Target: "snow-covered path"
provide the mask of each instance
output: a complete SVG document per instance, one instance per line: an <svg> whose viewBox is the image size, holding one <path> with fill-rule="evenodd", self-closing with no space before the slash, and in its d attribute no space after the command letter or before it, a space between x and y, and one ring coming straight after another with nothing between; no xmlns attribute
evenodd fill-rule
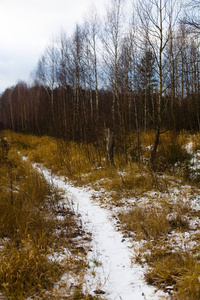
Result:
<svg viewBox="0 0 200 300"><path fill-rule="evenodd" d="M115 226L111 219L111 212L100 207L92 198L92 191L83 188L75 187L69 183L67 183L63 177L53 176L47 169L36 166L43 174L47 180L60 189L63 189L66 197L72 203L74 210L78 212L82 221L83 229L88 232L92 232L92 250L88 254L88 259L95 272L95 277L91 267L90 270L89 268L86 280L86 288L91 294L95 290L100 290L105 292L105 294L101 296L105 299L114 300L151 300L166 299L164 293L160 292L155 293L155 289L152 287L147 285L144 280L144 269L140 266L136 264L131 265L131 253L127 242L122 242L123 237L121 233L117 231Z"/></svg>

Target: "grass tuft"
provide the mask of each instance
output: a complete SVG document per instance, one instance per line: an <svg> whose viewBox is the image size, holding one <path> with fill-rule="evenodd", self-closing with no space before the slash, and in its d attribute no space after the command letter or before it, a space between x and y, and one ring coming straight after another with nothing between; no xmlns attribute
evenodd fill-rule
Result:
<svg viewBox="0 0 200 300"><path fill-rule="evenodd" d="M167 213L166 208L162 208L158 207L155 205L152 206L147 208L142 206L136 205L136 207L131 210L126 214L120 214L119 217L122 223L125 223L125 229L128 230L133 231L136 235L137 239L141 240L142 239L150 239L155 238L155 239L169 232L170 228L170 224L168 219L167 218Z"/></svg>
<svg viewBox="0 0 200 300"><path fill-rule="evenodd" d="M54 262L48 260L45 250L41 249L41 245L39 245L30 239L26 239L20 243L20 247L19 249L12 245L9 245L3 249L3 250L0 254L0 260L1 264L0 273L0 285L3 289L5 295L14 299L23 299L28 296L39 294L43 292L43 290L51 288L53 282L55 282L58 277L61 273L61 266Z"/></svg>

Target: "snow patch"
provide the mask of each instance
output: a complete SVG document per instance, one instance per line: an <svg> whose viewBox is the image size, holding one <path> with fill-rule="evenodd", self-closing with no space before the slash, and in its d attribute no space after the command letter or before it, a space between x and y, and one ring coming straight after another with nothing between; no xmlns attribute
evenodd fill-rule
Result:
<svg viewBox="0 0 200 300"><path fill-rule="evenodd" d="M54 176L46 169L35 164L34 166L41 172L48 181L58 188L63 190L68 203L72 204L74 210L81 219L84 230L92 233L92 249L88 253L88 259L90 266L87 273L86 278L85 290L91 293L102 291L106 294L100 296L103 298L109 300L131 300L135 299L140 300L150 300L169 299L163 291L156 291L154 287L147 285L144 279L144 269L139 265L131 263L132 254L131 251L131 243L127 241L124 241L122 233L116 230L116 226L112 220L112 212L102 208L94 201L92 199L93 192L84 188L75 187L71 184L63 177Z"/></svg>

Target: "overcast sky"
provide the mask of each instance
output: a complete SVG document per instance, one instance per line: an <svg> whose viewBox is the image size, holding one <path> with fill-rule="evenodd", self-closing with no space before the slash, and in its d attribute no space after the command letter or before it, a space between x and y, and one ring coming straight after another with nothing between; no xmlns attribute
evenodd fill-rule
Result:
<svg viewBox="0 0 200 300"><path fill-rule="evenodd" d="M0 0L0 92L3 92L6 88L16 84L18 80L22 80L29 81L30 74L36 66L40 56L51 39L60 33L62 28L69 36L73 31L77 22L81 22L84 16L93 2L99 14L103 14L106 0Z"/></svg>

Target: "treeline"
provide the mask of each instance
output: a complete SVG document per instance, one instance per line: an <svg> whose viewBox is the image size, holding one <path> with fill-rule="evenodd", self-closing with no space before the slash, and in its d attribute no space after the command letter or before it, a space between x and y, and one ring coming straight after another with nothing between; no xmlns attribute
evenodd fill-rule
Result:
<svg viewBox="0 0 200 300"><path fill-rule="evenodd" d="M200 72L198 24L194 20L194 2L197 4L196 11L200 8L200 1L186 1L182 7L180 0L138 0L135 5L128 8L123 0L110 0L104 19L100 19L94 8L89 12L82 25L77 25L73 34L69 37L63 32L48 45L40 59L33 75L33 82L30 87L24 82L20 82L15 86L4 91L0 99L0 119L4 128L40 135L44 134L62 137L69 140L88 142L93 142L100 139L104 134L106 128L111 128L122 143L129 132L152 129L156 129L158 141L161 129L180 129L200 130ZM186 7L187 15L183 18L183 12ZM155 140L154 151L157 146Z"/></svg>

